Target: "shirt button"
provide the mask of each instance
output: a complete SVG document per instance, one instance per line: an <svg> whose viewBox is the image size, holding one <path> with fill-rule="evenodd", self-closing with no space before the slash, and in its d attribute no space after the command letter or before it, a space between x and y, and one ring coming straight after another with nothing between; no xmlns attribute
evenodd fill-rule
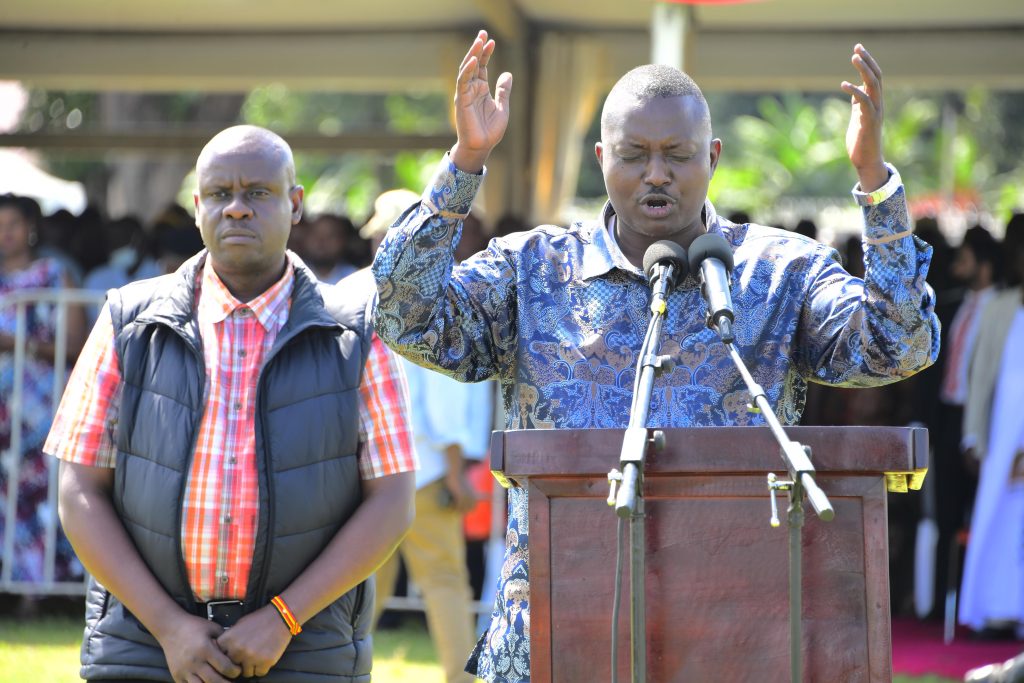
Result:
<svg viewBox="0 0 1024 683"><path fill-rule="evenodd" d="M241 410L242 406L242 402L237 401L233 404L233 408L236 412L237 411Z"/></svg>
<svg viewBox="0 0 1024 683"><path fill-rule="evenodd" d="M245 349L240 349L237 353L238 356L243 358L245 357L247 353Z"/></svg>
<svg viewBox="0 0 1024 683"><path fill-rule="evenodd" d="M230 514L226 514L222 516L222 523L226 524L230 524L232 521L232 517Z"/></svg>
<svg viewBox="0 0 1024 683"><path fill-rule="evenodd" d="M236 457L234 456L230 456L228 460L228 463L234 465L236 462Z"/></svg>
<svg viewBox="0 0 1024 683"><path fill-rule="evenodd" d="M227 574L219 574L218 579L219 583L224 584L228 583L229 578Z"/></svg>

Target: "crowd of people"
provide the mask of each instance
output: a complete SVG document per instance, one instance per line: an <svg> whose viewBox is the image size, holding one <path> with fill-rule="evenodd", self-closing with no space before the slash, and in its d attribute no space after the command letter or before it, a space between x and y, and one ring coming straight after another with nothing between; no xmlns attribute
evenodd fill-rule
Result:
<svg viewBox="0 0 1024 683"><path fill-rule="evenodd" d="M605 335L638 347L648 292L638 267L648 244L660 237L688 243L705 231L721 232L737 250L736 310L750 312L743 334L762 340L769 397L787 424L926 424L932 430L934 485L940 493L938 568L961 528L970 523L959 619L980 634L1023 636L1024 612L1024 422L1017 407L1024 399L1024 223L1015 216L1001 245L979 225L952 248L931 219L910 224L901 180L881 152L881 71L861 45L851 59L865 85L843 84L854 105L848 153L860 179L853 195L864 210L866 232L839 245L844 265L816 241L809 220L787 231L719 217L705 195L722 150L700 89L681 71L645 66L626 74L606 100L597 154L611 199L597 220L526 232L510 217L487 229L471 206L490 152L503 136L512 81L503 74L492 98L485 69L495 44L481 32L460 67L456 107L458 140L425 193L386 192L361 230L342 215L305 216L290 149L278 135L245 125L214 136L197 161L196 217L172 206L147 229L131 217L105 222L96 211L42 216L34 200L6 195L0 201L0 294L27 288L82 288L115 293L97 310L68 309L68 361L76 366L59 410L53 403L54 306L35 304L28 315L20 481L0 481L0 496L19 495L13 577L41 581L48 472L60 460L61 533L55 579L68 580L90 573L82 676L95 681L128 677L222 680L240 675L326 680L343 669L351 682L369 680L371 630L394 580L393 557L402 557L425 597L428 621L449 680L529 681L528 503L522 489L509 491L508 546L488 627L473 650L462 516L477 498L464 476L469 461L484 457L494 391L487 385L461 385L422 366L464 381L498 380L507 428L620 427L627 423L630 363L620 364ZM733 425L730 397L743 390L727 360L700 356L709 339L696 287L677 289L665 334L717 380L712 392L683 378L697 373L681 365L658 380L652 421L665 426ZM0 313L0 448L10 446L15 316L7 306ZM894 525L893 562L899 564L918 518L917 509ZM565 339L579 356L565 376L552 377L551 366L563 367ZM779 334L799 337L797 354ZM873 387L856 393L824 386ZM789 305L796 291L808 310Z"/></svg>

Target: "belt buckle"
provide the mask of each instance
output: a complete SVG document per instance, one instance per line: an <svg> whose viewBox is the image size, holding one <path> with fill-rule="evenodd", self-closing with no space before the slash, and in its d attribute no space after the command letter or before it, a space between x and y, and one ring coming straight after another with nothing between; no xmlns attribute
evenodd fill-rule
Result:
<svg viewBox="0 0 1024 683"><path fill-rule="evenodd" d="M242 617L242 612L243 602L239 600L223 600L219 601L211 601L206 603L207 620L217 623L226 629L234 625Z"/></svg>

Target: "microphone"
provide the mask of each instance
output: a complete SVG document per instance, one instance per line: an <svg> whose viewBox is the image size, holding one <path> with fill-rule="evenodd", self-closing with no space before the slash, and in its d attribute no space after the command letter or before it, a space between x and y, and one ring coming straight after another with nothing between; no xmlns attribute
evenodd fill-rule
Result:
<svg viewBox="0 0 1024 683"><path fill-rule="evenodd" d="M652 314L639 350L628 424L620 455L621 475L615 471L609 473L610 492L609 505L615 504L617 516L624 519L637 513L638 498L642 499L640 471L648 445L648 431L646 427L655 378L659 371L667 369L671 359L658 355L661 331L666 317L668 292L689 272L686 250L675 242L664 240L649 245L644 254L643 266L652 290L650 309Z"/></svg>
<svg viewBox="0 0 1024 683"><path fill-rule="evenodd" d="M722 235L717 233L707 233L696 238L690 246L689 257L689 268L696 273L699 269L702 285L702 292L708 307L707 325L717 331L723 342L728 344L734 341L732 326L734 319L730 288L730 274L734 264L733 255L730 245Z"/></svg>
<svg viewBox="0 0 1024 683"><path fill-rule="evenodd" d="M650 245L645 252L643 260L643 268L650 281L656 299L660 298L663 302L665 294L673 289L678 282L685 278L688 273L688 263L686 250L676 243L668 240L661 240Z"/></svg>

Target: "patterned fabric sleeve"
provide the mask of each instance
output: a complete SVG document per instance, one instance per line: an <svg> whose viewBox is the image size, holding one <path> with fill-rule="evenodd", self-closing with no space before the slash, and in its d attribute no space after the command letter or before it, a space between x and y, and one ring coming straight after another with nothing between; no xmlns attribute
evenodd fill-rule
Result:
<svg viewBox="0 0 1024 683"><path fill-rule="evenodd" d="M853 192L862 207L866 226L863 239L865 274L864 280L853 278L842 269L833 250L812 272L800 323L802 353L800 363L813 381L850 387L875 386L907 377L935 362L939 348L939 323L934 311L934 295L925 281L931 257L931 247L912 234L905 193L898 173L890 166L890 179L882 188L871 193Z"/></svg>
<svg viewBox="0 0 1024 683"><path fill-rule="evenodd" d="M360 389L359 414L359 424L361 447L359 457L360 476L364 480L416 470L418 464L412 441L409 413L408 389L404 373L398 359L381 341L375 333L372 340Z"/></svg>
<svg viewBox="0 0 1024 683"><path fill-rule="evenodd" d="M419 204L410 207L384 239L372 266L380 296L375 321L377 332L387 344L412 361L439 370L462 381L480 381L494 376L509 366L515 343L515 268L494 239L486 251L455 267L453 252L461 234L462 220L467 213L484 176L463 173L446 156Z"/></svg>
<svg viewBox="0 0 1024 683"><path fill-rule="evenodd" d="M68 381L43 451L60 459L71 463L112 469L117 461L113 433L120 402L121 374L114 348L114 335L109 308L104 305Z"/></svg>

